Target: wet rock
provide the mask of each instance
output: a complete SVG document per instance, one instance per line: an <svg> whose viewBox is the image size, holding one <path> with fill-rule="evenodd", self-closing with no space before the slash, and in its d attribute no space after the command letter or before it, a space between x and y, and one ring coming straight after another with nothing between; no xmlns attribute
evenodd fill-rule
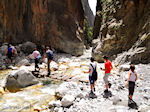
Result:
<svg viewBox="0 0 150 112"><path fill-rule="evenodd" d="M10 89L10 91L14 89L14 90L17 89L25 87L39 83L38 82L38 81L33 75L33 74L26 69L20 69L16 71L11 73L6 77L6 81L5 86L9 91Z"/></svg>
<svg viewBox="0 0 150 112"><path fill-rule="evenodd" d="M61 101L62 106L64 107L68 107L72 105L74 100L75 100L75 97L71 95L65 95Z"/></svg>
<svg viewBox="0 0 150 112"><path fill-rule="evenodd" d="M29 60L25 59L24 59L17 63L17 66L24 66L22 65L26 66L30 66Z"/></svg>

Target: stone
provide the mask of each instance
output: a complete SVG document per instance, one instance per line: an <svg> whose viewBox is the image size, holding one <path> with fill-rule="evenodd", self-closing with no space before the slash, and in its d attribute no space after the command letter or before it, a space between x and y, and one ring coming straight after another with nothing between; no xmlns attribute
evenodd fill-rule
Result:
<svg viewBox="0 0 150 112"><path fill-rule="evenodd" d="M53 101L49 102L49 108L54 107L58 107L58 108L62 106L61 101L59 100L55 101Z"/></svg>
<svg viewBox="0 0 150 112"><path fill-rule="evenodd" d="M0 52L3 56L6 55L6 51L8 47L7 45L4 45L0 47Z"/></svg>
<svg viewBox="0 0 150 112"><path fill-rule="evenodd" d="M66 95L62 98L61 103L63 107L68 107L72 105L74 100L75 100L75 97L71 95Z"/></svg>
<svg viewBox="0 0 150 112"><path fill-rule="evenodd" d="M26 66L30 66L31 64L30 65L29 60L25 59L24 59L17 63L17 66L24 66L22 65Z"/></svg>
<svg viewBox="0 0 150 112"><path fill-rule="evenodd" d="M117 97L115 97L112 99L113 103L113 105L117 105L120 101L121 103L121 99L120 98L116 96Z"/></svg>
<svg viewBox="0 0 150 112"><path fill-rule="evenodd" d="M36 44L33 43L28 41L28 42L23 43L20 47L21 51L25 54L31 54L33 51L35 47L36 49Z"/></svg>
<svg viewBox="0 0 150 112"><path fill-rule="evenodd" d="M19 70L12 72L7 76L5 80L6 80L5 87L6 88L11 91L11 90L16 89L18 89L33 85L39 83L39 82L33 75L33 74L26 69L19 69Z"/></svg>
<svg viewBox="0 0 150 112"><path fill-rule="evenodd" d="M130 65L122 65L119 67L119 71L129 71L130 69Z"/></svg>

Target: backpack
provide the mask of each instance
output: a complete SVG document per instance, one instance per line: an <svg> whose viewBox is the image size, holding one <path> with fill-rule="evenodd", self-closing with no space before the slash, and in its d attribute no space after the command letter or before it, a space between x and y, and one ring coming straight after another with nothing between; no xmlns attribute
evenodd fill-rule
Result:
<svg viewBox="0 0 150 112"><path fill-rule="evenodd" d="M46 53L49 60L50 58L52 61L53 57L53 53L52 52L48 52Z"/></svg>
<svg viewBox="0 0 150 112"><path fill-rule="evenodd" d="M10 46L8 49L8 54L12 54L13 52L13 50Z"/></svg>
<svg viewBox="0 0 150 112"><path fill-rule="evenodd" d="M94 68L92 64L89 65L91 65L93 69L92 76L94 79L95 80L97 80L97 74L96 67Z"/></svg>

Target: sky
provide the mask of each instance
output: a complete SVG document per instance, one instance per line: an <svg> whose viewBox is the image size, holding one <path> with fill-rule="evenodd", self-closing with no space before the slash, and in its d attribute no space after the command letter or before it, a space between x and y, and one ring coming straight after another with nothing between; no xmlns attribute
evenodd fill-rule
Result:
<svg viewBox="0 0 150 112"><path fill-rule="evenodd" d="M90 4L91 10L92 10L94 15L96 14L96 6L97 0L88 0L89 2L89 6Z"/></svg>

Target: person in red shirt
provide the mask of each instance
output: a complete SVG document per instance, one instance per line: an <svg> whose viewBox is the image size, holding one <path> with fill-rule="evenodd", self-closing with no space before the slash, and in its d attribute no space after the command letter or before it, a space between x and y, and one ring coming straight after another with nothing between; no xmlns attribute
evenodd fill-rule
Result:
<svg viewBox="0 0 150 112"><path fill-rule="evenodd" d="M104 62L105 68L103 70L101 67L101 70L105 71L105 74L103 78L104 80L106 89L105 92L108 92L108 88L110 88L111 84L109 83L108 78L111 74L111 71L113 67L112 68L112 64L110 60L109 61L107 56L105 56L103 57L105 64Z"/></svg>

